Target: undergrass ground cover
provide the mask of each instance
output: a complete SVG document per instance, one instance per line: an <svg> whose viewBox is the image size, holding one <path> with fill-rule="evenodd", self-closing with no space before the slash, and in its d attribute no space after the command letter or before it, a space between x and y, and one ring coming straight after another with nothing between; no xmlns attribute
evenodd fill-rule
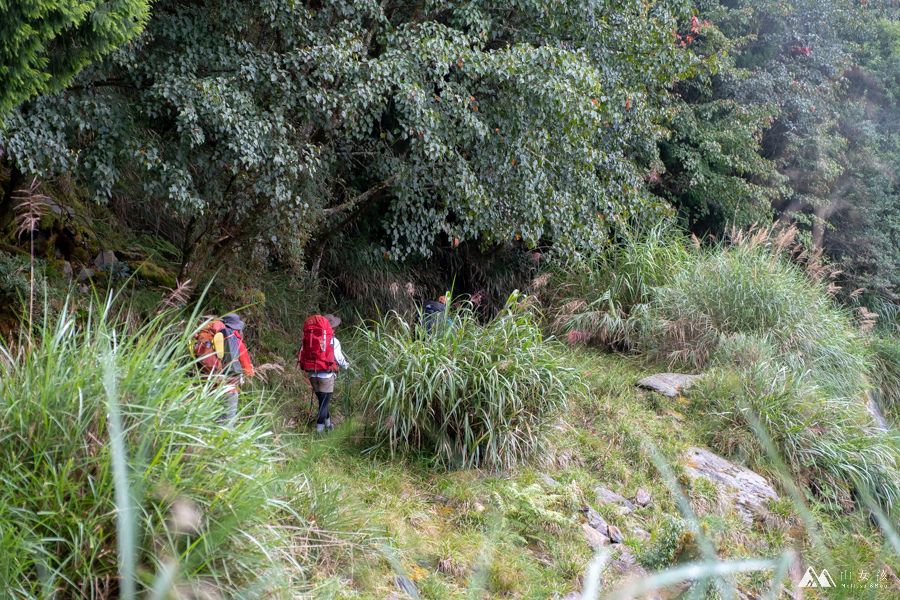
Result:
<svg viewBox="0 0 900 600"><path fill-rule="evenodd" d="M660 237L640 239L605 259L613 270L591 274L590 286L557 273L546 322L521 303L492 322L455 314L456 325L428 339L400 320L374 329L337 331L355 368L340 378L334 403L337 432L322 439L308 434L309 391L292 367L293 331L303 324L289 284L267 292L248 314L251 353L275 366L242 397L243 415L232 431L212 422L220 407L215 387L196 380L185 360L187 321L174 314L142 326L93 309L53 321L32 347L24 340L6 348L0 394L3 464L0 468L0 583L10 583L21 597L45 597L55 587L60 597L120 597L123 565L132 564L137 590L166 585L185 595L380 599L412 590L421 598L548 598L602 583L606 597L622 586L623 573L600 565L584 537L585 508L590 505L624 533L625 541L600 560L615 560L624 548L654 576L694 579L698 597L729 597L729 588L760 593L780 579L775 564L793 550L808 564L877 573L900 568L898 550L876 529L863 501L867 494L887 508L894 502L896 439L875 432L860 405L861 392L872 385L884 399L894 393L893 340L858 328L859 321L834 307L821 286L794 266L781 264L762 240L753 247L701 248ZM537 445L486 445L499 461L434 460L443 440L452 440L482 396L508 398L511 403L486 402L484 409L534 410L542 426ZM748 525L717 486L681 473L682 452L690 446L705 446L768 477L782 496ZM590 341L632 351L630 356L548 343L541 326L573 326L557 303L575 289L611 300L630 337L590 337ZM695 338L670 338L657 324L678 313L696 321L713 340L703 366L712 376L680 398L638 393L633 383L649 373L668 370L671 351L696 351ZM390 403L408 402L408 426L433 417L431 400L454 386L461 409L452 428L396 453L384 442ZM136 552L129 562L121 536L121 495L114 476L124 471L133 503ZM811 307L833 320L818 330L799 307L780 312L768 305L790 297L793 284L806 285ZM596 485L633 498L639 488L649 492L653 503L628 515L599 501ZM127 470L112 455L111 407L121 414ZM895 598L900 580L865 592L867 598ZM494 373L488 385L466 385L472 372ZM683 575L678 569L702 561L701 575ZM452 366L453 376L435 377L435 365ZM888 365L880 379L874 379L871 364ZM620 290L609 295L601 284L612 279ZM757 297L771 298L764 306L743 306ZM746 569L738 575L712 575L722 569ZM754 296L754 285L767 285L766 295ZM861 597L836 590L830 597Z"/></svg>
<svg viewBox="0 0 900 600"><path fill-rule="evenodd" d="M111 312L111 302L77 316L66 310L45 325L36 339L20 338L15 345L0 346L3 375L0 388L0 588L18 598L110 598L164 584L173 590L211 589L227 593L255 588L278 597L303 577L294 536L306 529L287 500L302 490L301 482L278 466L284 459L280 446L272 440L269 417L260 408L261 396L249 396L247 408L232 428L215 423L222 412L221 387L198 380L185 356L191 327L167 314L129 332Z"/></svg>
<svg viewBox="0 0 900 600"><path fill-rule="evenodd" d="M387 447L375 453L362 453L371 445L370 431L358 413L340 425L333 436L322 439L302 434L291 437L295 450L308 456L308 473L312 487L339 490L343 505L366 515L366 525L382 541L352 553L339 550L313 568L314 577L337 598L381 599L401 591L396 578L411 580L421 598L547 598L582 590L594 554L581 532L585 505L593 506L625 535L625 546L650 573L702 559L702 552L646 446L651 443L675 472L703 534L713 543L717 558L727 561L776 556L796 548L810 564L835 564L844 569L879 573L885 567L900 568L897 555L884 552L883 540L863 513L852 510L836 514L826 499L810 495L803 503L814 515L814 533L824 539L821 546L814 545L795 504L786 494L752 525L746 524L718 488L702 480L692 481L680 475L681 455L688 447L714 445L717 418L695 410L693 396L669 399L635 390L633 381L664 366L585 351L577 354L577 365L589 389L584 398L572 402L560 432L540 457L515 470L498 473L476 469L436 470L425 455L391 455ZM599 484L632 499L640 487L653 497L651 506L626 515L613 506L600 503L594 489ZM749 593L767 591L774 573L747 573L732 580L737 588ZM605 594L621 586L620 574L609 569L602 576ZM761 459L754 466L780 488L777 468ZM866 592L866 598L892 598L898 588L894 585ZM832 597L859 598L846 593ZM643 540L641 530L652 536Z"/></svg>

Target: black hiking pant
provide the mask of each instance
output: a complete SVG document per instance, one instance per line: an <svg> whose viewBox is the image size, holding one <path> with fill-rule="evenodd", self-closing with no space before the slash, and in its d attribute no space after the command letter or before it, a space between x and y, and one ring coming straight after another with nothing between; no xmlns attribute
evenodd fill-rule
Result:
<svg viewBox="0 0 900 600"><path fill-rule="evenodd" d="M316 392L316 395L319 401L319 409L317 419L317 425L324 425L330 417L329 406L332 394L332 392Z"/></svg>

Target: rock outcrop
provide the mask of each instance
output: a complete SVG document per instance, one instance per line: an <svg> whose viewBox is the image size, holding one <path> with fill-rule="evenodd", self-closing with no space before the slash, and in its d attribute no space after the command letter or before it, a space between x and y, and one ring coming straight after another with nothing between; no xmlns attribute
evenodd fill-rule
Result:
<svg viewBox="0 0 900 600"><path fill-rule="evenodd" d="M686 453L684 466L687 473L691 478L704 478L716 484L732 499L738 511L746 521L752 522L754 513L764 511L765 502L780 499L769 482L763 477L749 469L731 462L706 449L690 448Z"/></svg>
<svg viewBox="0 0 900 600"><path fill-rule="evenodd" d="M637 509L636 505L619 494L607 488L600 486L595 486L594 490L597 495L598 500L603 504L614 504L620 506L626 512L631 512Z"/></svg>
<svg viewBox="0 0 900 600"><path fill-rule="evenodd" d="M668 397L677 397L697 381L706 377L706 375L695 375L672 373L660 373L643 378L637 382L637 386L643 388L658 392Z"/></svg>

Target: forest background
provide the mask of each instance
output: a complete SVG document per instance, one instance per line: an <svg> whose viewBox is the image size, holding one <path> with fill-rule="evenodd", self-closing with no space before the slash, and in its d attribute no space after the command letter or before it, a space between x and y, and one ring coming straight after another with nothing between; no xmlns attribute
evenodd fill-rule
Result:
<svg viewBox="0 0 900 600"><path fill-rule="evenodd" d="M410 2L269 0L0 2L0 432L0 583L23 597L133 597L135 593L263 595L382 598L398 591L430 597L556 597L586 586L593 552L583 527L607 520L619 534L617 561L697 582L691 593L721 598L732 583L740 593L775 596L802 563L900 571L900 543L889 517L900 496L900 340L900 180L900 3L893 1L480 1ZM210 423L220 401L214 384L197 380L185 349L201 314L236 310L245 317L248 343L262 375L246 392L234 430ZM348 326L339 332L357 371L342 382L337 433L322 441L303 429L308 388L291 364L302 319L314 312L340 313ZM747 523L711 484L686 482L679 463L695 447L709 448L773 480L781 498ZM455 327L426 344L410 325L421 303L453 289ZM668 398L637 392L637 379L675 366L709 376L688 395ZM598 492L597 483L651 502L625 514ZM870 598L895 598L899 577L872 592ZM889 420L873 424L866 402L880 404ZM705 575L672 574L702 558ZM721 569L746 569L739 579L720 578Z"/></svg>
<svg viewBox="0 0 900 600"><path fill-rule="evenodd" d="M272 270L320 283L337 299L353 295L349 272L425 268L435 291L456 281L458 291L490 295L490 268L530 268L520 257L530 249L573 257L627 238L630 229L673 214L682 229L704 239L721 239L726 228L781 220L800 224L809 245L840 267L844 286L893 300L900 280L897 83L900 36L896 2L539 2L245 2L222 0L193 3L122 0L68 12L65 6L10 7L1 34L8 41L0 72L8 83L0 93L0 228L12 226L17 191L37 181L49 195L105 205L129 231L163 241L176 278L197 280L226 264L250 265L258 277ZM84 242L74 225L59 230L53 242L67 261Z"/></svg>

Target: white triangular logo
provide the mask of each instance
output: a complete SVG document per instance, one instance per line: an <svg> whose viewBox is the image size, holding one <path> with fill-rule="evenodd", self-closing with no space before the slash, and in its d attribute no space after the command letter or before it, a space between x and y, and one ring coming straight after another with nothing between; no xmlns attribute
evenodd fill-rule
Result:
<svg viewBox="0 0 900 600"><path fill-rule="evenodd" d="M835 587L835 584L827 569L824 569L818 577L818 581L820 586L824 588Z"/></svg>
<svg viewBox="0 0 900 600"><path fill-rule="evenodd" d="M799 583L799 588L814 588L818 587L817 579L812 567L808 567L808 568L804 576Z"/></svg>
<svg viewBox="0 0 900 600"><path fill-rule="evenodd" d="M804 576L798 584L800 588L816 588L820 587L825 588L836 587L834 581L829 572L824 568L820 575L816 575L812 567L809 567Z"/></svg>

